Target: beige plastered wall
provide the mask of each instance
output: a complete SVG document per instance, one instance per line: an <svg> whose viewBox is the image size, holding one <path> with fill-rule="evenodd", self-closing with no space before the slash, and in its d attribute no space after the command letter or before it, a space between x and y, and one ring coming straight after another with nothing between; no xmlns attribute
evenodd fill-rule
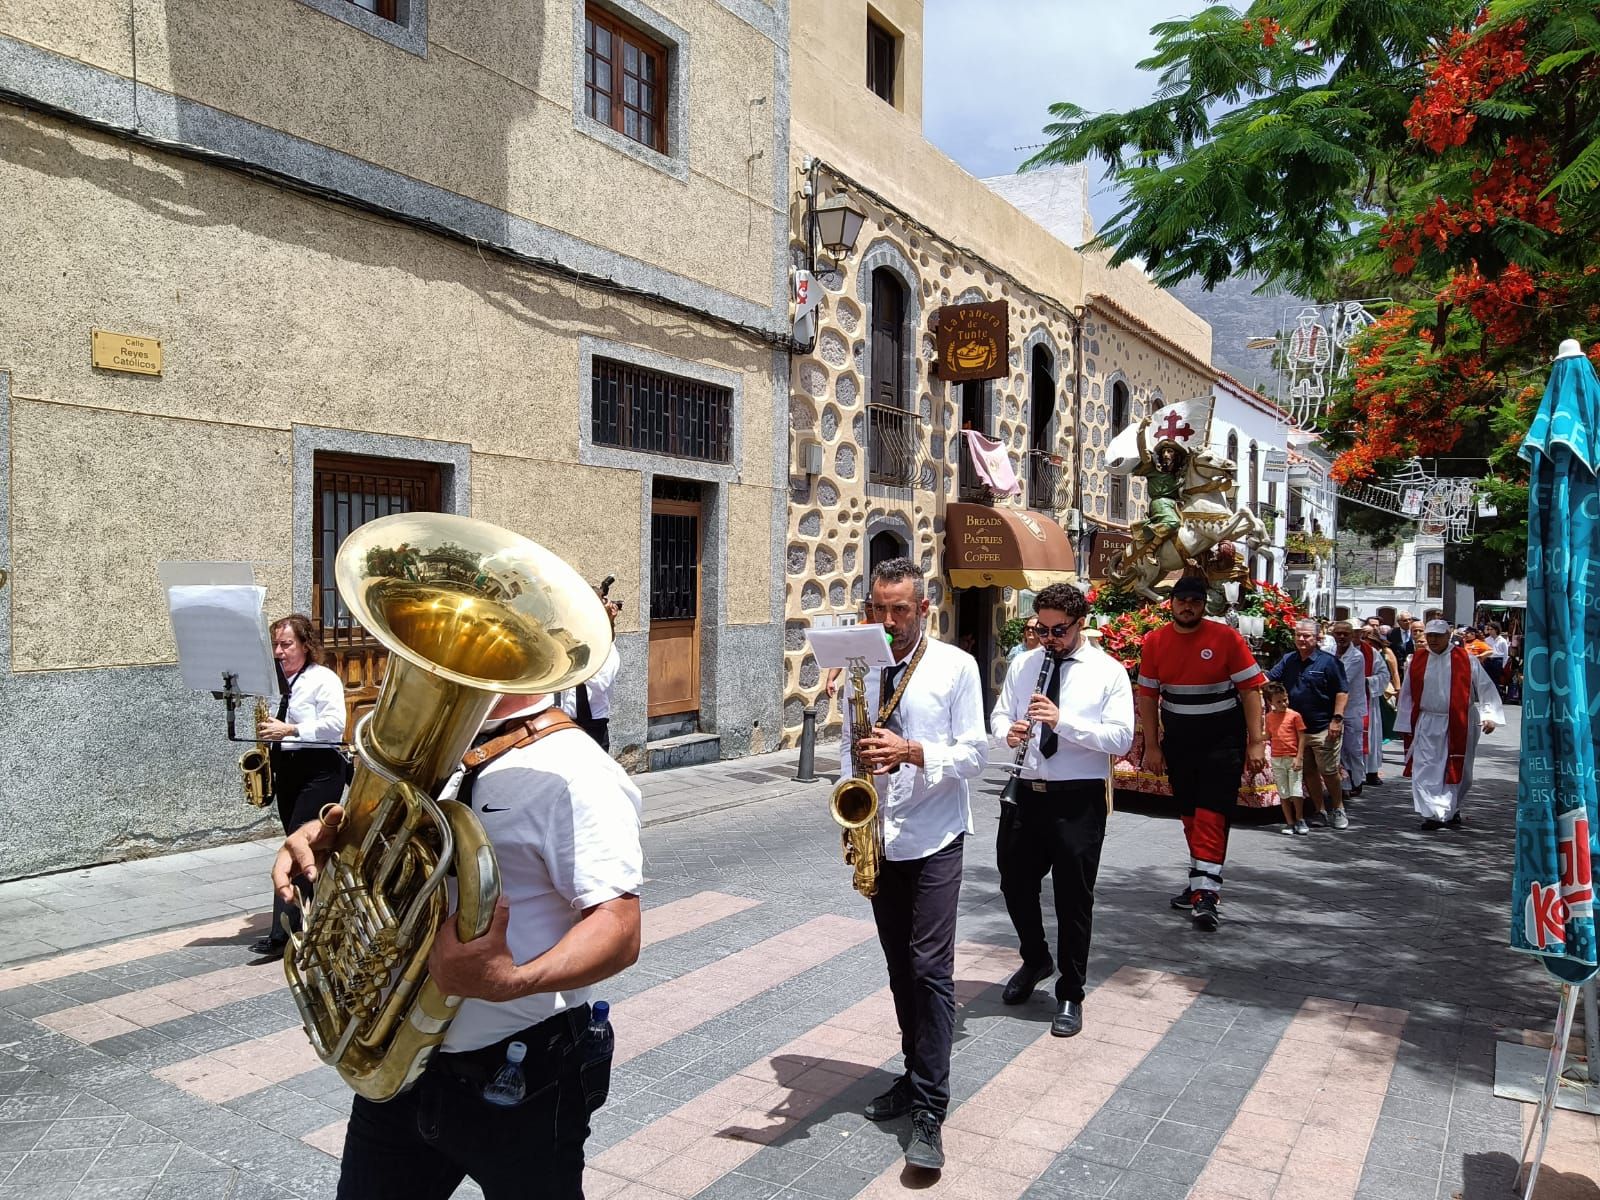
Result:
<svg viewBox="0 0 1600 1200"><path fill-rule="evenodd" d="M398 172L768 306L774 293L771 229L774 217L772 161L775 45L715 0L651 0L651 7L689 34L691 66L687 83L689 168L683 181L573 129L574 21L571 1L483 0L429 3L427 57L407 52L296 0L262 0L244 7L209 0L0 0L0 33L138 81L153 92L171 93Z"/></svg>
<svg viewBox="0 0 1600 1200"><path fill-rule="evenodd" d="M618 632L639 629L641 489L638 473L579 464L579 334L662 352L742 376L745 401L741 481L730 488L729 563L772 561L771 351L713 325L509 263L466 246L188 160L153 152L0 106L0 210L12 214L0 261L10 292L0 311L0 367L12 372L12 666L16 671L171 662L175 657L154 565L163 558L249 560L275 613L291 604L292 425L302 424L471 445L473 512L545 543L590 578L613 572L626 603ZM158 380L91 368L92 326L163 339L166 371ZM734 577L728 596L731 624L770 622L766 570L757 581Z"/></svg>

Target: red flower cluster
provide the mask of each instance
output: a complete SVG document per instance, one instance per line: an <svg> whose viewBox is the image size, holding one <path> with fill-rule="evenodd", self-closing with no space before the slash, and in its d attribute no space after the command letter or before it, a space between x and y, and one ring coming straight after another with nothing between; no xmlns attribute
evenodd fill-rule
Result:
<svg viewBox="0 0 1600 1200"><path fill-rule="evenodd" d="M1393 252L1392 264L1397 274L1409 274L1426 245L1443 252L1452 239L1464 234L1476 235L1504 220L1518 220L1552 232L1560 232L1561 222L1555 198L1538 195L1555 168L1547 142L1515 137L1508 139L1502 154L1495 159L1488 173L1473 172L1474 187L1467 202L1455 204L1439 196L1416 218L1407 224L1386 222L1379 245Z"/></svg>
<svg viewBox="0 0 1600 1200"><path fill-rule="evenodd" d="M1283 29L1279 22L1271 18L1256 18L1242 21L1242 29L1246 34L1259 36L1263 47L1270 49L1275 46Z"/></svg>
<svg viewBox="0 0 1600 1200"><path fill-rule="evenodd" d="M1414 100L1406 125L1408 133L1437 153L1464 143L1478 119L1471 109L1477 102L1491 96L1506 83L1525 74L1530 68L1523 50L1525 22L1518 21L1493 34L1476 39L1463 29L1455 31L1430 70L1424 91Z"/></svg>

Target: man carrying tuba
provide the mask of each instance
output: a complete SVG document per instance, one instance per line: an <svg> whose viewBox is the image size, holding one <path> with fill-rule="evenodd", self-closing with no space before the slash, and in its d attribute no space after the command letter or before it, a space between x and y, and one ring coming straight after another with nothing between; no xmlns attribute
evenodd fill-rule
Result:
<svg viewBox="0 0 1600 1200"><path fill-rule="evenodd" d="M604 1101L611 1061L586 1054L590 988L636 962L640 941L640 794L623 770L545 695L504 695L491 709L455 796L476 811L498 860L503 893L486 936L460 942L453 919L441 925L426 966L443 993L464 997L441 1048L412 1087L382 1104L356 1095L344 1144L339 1200L444 1200L469 1175L490 1199L533 1196L579 1199L590 1114ZM278 854L272 877L279 897L293 902L292 875L315 876L343 814L337 808L293 833ZM521 1101L507 1105L505 1091L485 1092L517 1054L512 1043L520 1043Z"/></svg>
<svg viewBox="0 0 1600 1200"><path fill-rule="evenodd" d="M889 633L894 664L867 681L867 712L876 717L873 729L856 740L847 715L841 779L871 771L880 786L884 855L871 905L885 955L907 1072L867 1106L865 1116L877 1122L911 1113L912 1135L905 1156L909 1166L938 1170L944 1163L940 1128L949 1103L950 1056L954 1026L954 944L965 835L973 832L967 782L981 775L988 759L978 668L970 655L925 635L927 604L922 571L907 557L886 561L873 570L867 615ZM852 745L862 761L851 762Z"/></svg>

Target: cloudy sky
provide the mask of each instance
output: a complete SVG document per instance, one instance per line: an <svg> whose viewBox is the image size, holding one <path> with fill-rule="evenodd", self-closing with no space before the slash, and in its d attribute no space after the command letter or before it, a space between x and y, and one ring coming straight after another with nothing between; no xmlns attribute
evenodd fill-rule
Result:
<svg viewBox="0 0 1600 1200"><path fill-rule="evenodd" d="M1048 104L1067 99L1093 112L1127 108L1149 99L1156 76L1133 68L1154 47L1149 29L1159 22L1189 14L1201 4L1184 0L925 0L924 129L927 137L974 175L981 177L1009 173L1034 151L1016 148L1042 142ZM1103 185L1094 186L1090 204L1098 227L1117 209L1114 198Z"/></svg>

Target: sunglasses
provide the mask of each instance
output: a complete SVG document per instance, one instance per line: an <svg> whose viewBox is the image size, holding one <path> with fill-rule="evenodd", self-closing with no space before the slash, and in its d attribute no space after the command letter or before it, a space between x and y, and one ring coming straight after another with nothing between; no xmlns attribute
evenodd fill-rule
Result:
<svg viewBox="0 0 1600 1200"><path fill-rule="evenodd" d="M1037 626L1036 631L1039 636L1043 637L1064 638L1077 626L1082 622L1074 621L1069 623L1048 626L1041 624Z"/></svg>

